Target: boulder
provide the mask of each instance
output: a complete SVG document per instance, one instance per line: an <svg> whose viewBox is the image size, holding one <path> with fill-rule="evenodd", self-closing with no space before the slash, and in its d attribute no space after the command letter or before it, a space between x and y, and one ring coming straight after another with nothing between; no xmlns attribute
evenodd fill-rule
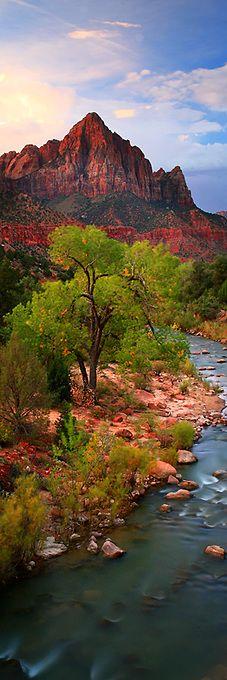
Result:
<svg viewBox="0 0 227 680"><path fill-rule="evenodd" d="M213 476L219 479L227 478L227 470L221 469L219 470L218 470L212 473Z"/></svg>
<svg viewBox="0 0 227 680"><path fill-rule="evenodd" d="M176 469L170 464L166 462L159 460L158 460L151 464L150 469L150 474L155 477L159 479L166 479L171 475L175 476L176 474Z"/></svg>
<svg viewBox="0 0 227 680"><path fill-rule="evenodd" d="M109 539L106 539L104 543L103 544L101 549L105 557L109 558L110 559L115 559L120 557L126 552L115 544Z"/></svg>
<svg viewBox="0 0 227 680"><path fill-rule="evenodd" d="M168 480L167 478L167 483L170 484L177 485L179 484L179 480L177 479L178 478L172 475L169 475Z"/></svg>
<svg viewBox="0 0 227 680"><path fill-rule="evenodd" d="M183 450L179 449L177 453L177 458L178 464L190 464L194 463L198 461L197 457L191 452L187 450Z"/></svg>
<svg viewBox="0 0 227 680"><path fill-rule="evenodd" d="M172 508L169 504L165 503L160 506L160 511L164 513L168 513L171 512Z"/></svg>
<svg viewBox="0 0 227 680"><path fill-rule="evenodd" d="M54 536L49 536L44 543L43 547L38 551L37 550L37 555L42 558L47 559L51 558L52 557L56 557L67 551L67 548L64 543L57 543Z"/></svg>
<svg viewBox="0 0 227 680"><path fill-rule="evenodd" d="M210 352L206 349L202 349L202 352L200 352L204 355L210 354Z"/></svg>
<svg viewBox="0 0 227 680"><path fill-rule="evenodd" d="M224 358L219 358L221 359L217 359L217 363L220 364L226 363L226 359Z"/></svg>
<svg viewBox="0 0 227 680"><path fill-rule="evenodd" d="M180 488L185 489L189 491L191 491L195 490L199 488L199 484L196 482L192 480L183 480L180 484Z"/></svg>
<svg viewBox="0 0 227 680"><path fill-rule="evenodd" d="M122 428L116 432L116 436L120 437L121 438L125 439L129 441L133 439L133 435L134 436L132 432L126 428Z"/></svg>
<svg viewBox="0 0 227 680"><path fill-rule="evenodd" d="M169 500L187 500L191 498L191 492L185 489L179 489L179 490L175 492L171 492L167 493L166 498Z"/></svg>
<svg viewBox="0 0 227 680"><path fill-rule="evenodd" d="M89 542L87 549L88 552L95 554L97 554L99 551L98 545L94 536L92 536Z"/></svg>
<svg viewBox="0 0 227 680"><path fill-rule="evenodd" d="M220 559L224 559L225 557L225 552L226 552L223 547L216 545L209 545L204 549L204 553Z"/></svg>
<svg viewBox="0 0 227 680"><path fill-rule="evenodd" d="M118 527L126 525L125 524L125 520L122 518L118 517L116 518L115 518L113 522L114 526Z"/></svg>

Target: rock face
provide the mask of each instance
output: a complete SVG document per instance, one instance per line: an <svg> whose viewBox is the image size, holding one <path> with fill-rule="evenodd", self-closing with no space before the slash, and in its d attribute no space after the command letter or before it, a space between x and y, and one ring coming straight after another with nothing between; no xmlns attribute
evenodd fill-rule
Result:
<svg viewBox="0 0 227 680"><path fill-rule="evenodd" d="M209 545L204 549L205 554L207 554L217 558L224 559L225 557L225 551L223 547L215 545Z"/></svg>
<svg viewBox="0 0 227 680"><path fill-rule="evenodd" d="M51 199L61 196L69 196L75 192L90 197L116 192L128 191L141 198L151 201L162 201L184 207L193 207L193 201L182 172L179 166L166 173L162 168L157 172L152 172L152 166L138 147L132 146L128 140L124 140L117 134L110 131L97 113L89 113L86 117L75 125L61 142L54 140L49 141L39 148L33 145L26 145L20 153L12 152L3 154L0 159L0 173L7 186L40 198Z"/></svg>
<svg viewBox="0 0 227 680"><path fill-rule="evenodd" d="M150 162L140 149L110 130L96 113L89 113L84 119L77 123L61 141L53 139L39 148L31 144L26 145L19 153L12 151L3 154L0 158L0 234L2 242L30 244L47 244L49 232L59 224L93 224L105 228L111 237L130 242L147 238L153 246L162 241L169 245L172 253L185 257L203 257L209 260L216 254L227 250L227 218L221 214L210 215L195 206L182 171L178 165L168 173L161 169L154 173Z"/></svg>

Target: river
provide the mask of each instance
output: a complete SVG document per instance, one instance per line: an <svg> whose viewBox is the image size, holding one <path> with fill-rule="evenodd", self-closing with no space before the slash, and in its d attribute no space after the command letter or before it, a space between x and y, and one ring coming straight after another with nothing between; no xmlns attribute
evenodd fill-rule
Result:
<svg viewBox="0 0 227 680"><path fill-rule="evenodd" d="M206 544L218 544L227 547L227 480L218 480L211 475L214 470L227 467L227 426L218 426L205 429L201 438L193 448L200 462L182 470L184 478L193 479L201 485L190 501L175 503L173 512L166 515L158 511L167 489L149 494L127 520L126 526L110 532L111 538L127 550L127 554L119 561L107 561L101 556L91 556L80 551L73 551L46 564L42 572L6 588L1 596L0 656L20 660L23 672L9 667L0 671L1 680L16 680L22 677L46 680L135 680L222 680L227 677L227 560L220 560L204 555L203 551ZM192 357L198 366L213 365L216 370L206 374L222 386L227 400L227 364L217 364L217 359L227 355L220 344L195 337L190 339L192 351L207 348L211 354Z"/></svg>

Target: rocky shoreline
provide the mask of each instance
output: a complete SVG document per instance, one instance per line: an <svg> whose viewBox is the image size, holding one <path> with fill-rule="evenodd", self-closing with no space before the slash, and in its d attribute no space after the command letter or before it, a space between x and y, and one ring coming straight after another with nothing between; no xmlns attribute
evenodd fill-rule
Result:
<svg viewBox="0 0 227 680"><path fill-rule="evenodd" d="M48 537L46 542L39 554L39 560L45 559L65 553L67 549L73 548L86 550L90 553L97 554L101 551L105 556L105 550L103 546L108 541L112 542L108 535L110 531L125 524L125 518L135 508L146 493L159 490L165 485L175 485L178 489L167 494L167 503L160 506L160 511L168 512L172 509L168 502L170 500L183 500L191 498L194 480L184 481L179 471L182 464L193 464L197 459L188 451L178 451L177 468L163 460L157 460L153 465L152 473L141 482L140 476L136 479L133 490L128 496L124 511L112 521L111 513L99 509L97 513L90 515L88 502L86 498L86 489L84 489L84 510L79 516L74 530L69 538L68 545L58 541L54 534ZM165 428L179 421L186 420L192 423L196 432L196 439L198 440L204 427L221 424L227 425L227 419L221 414L226 402L215 393L215 389L209 388L195 377L190 378L187 394L182 394L180 387L186 376L174 377L166 373L152 378L152 391L136 388L132 380L130 388L136 396L137 400L141 401L151 413L158 415L161 425ZM138 436L136 431L139 415L130 408L124 411L120 411L113 417L107 420L103 418L104 413L101 404L92 410L84 407L74 407L73 414L85 423L88 431L93 432L105 424L112 435L122 437L132 443L136 440L148 445L154 435L145 424ZM125 384L113 368L111 367L102 372L102 378L110 384L121 385ZM124 555L124 550L115 546L108 558ZM52 428L58 414L51 412L51 422Z"/></svg>

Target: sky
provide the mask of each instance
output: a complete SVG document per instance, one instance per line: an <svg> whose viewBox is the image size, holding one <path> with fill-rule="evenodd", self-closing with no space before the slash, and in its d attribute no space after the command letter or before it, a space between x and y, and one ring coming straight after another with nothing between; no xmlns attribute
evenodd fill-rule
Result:
<svg viewBox="0 0 227 680"><path fill-rule="evenodd" d="M63 137L73 125L89 112L96 111L110 128L141 148L156 171L160 166L167 170L181 164L196 203L208 211L227 210L227 0L0 0L0 153L11 150L19 150L27 143L40 145L49 139Z"/></svg>

